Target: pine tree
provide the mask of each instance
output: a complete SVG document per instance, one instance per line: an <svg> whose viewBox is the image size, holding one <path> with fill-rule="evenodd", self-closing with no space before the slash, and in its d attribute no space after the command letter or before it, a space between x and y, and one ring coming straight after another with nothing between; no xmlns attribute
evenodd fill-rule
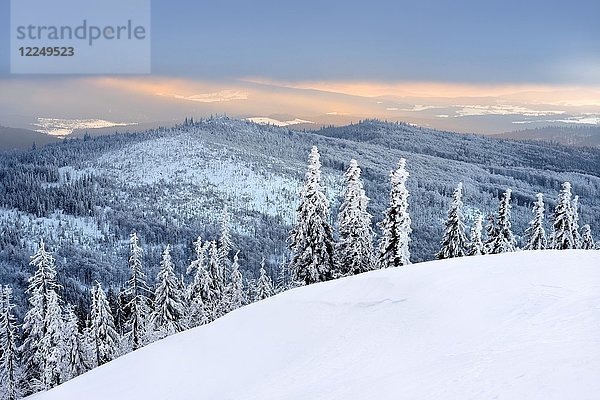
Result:
<svg viewBox="0 0 600 400"><path fill-rule="evenodd" d="M516 242L511 230L511 207L510 203L512 190L508 188L503 195L500 204L498 214L496 221L496 228L489 246L489 254L497 254L501 253L512 252L516 250Z"/></svg>
<svg viewBox="0 0 600 400"><path fill-rule="evenodd" d="M42 375L46 366L45 351L51 350L42 348L42 343L49 330L48 323L48 301L59 287L56 281L55 261L52 255L46 251L44 241L40 240L38 250L31 258L30 265L36 268L34 275L28 279L29 284L26 292L30 294L29 301L30 307L25 315L23 328L24 334L24 341L20 349L23 359L23 376L26 386L24 394L30 394L39 389L43 378Z"/></svg>
<svg viewBox="0 0 600 400"><path fill-rule="evenodd" d="M233 260L232 269L230 277L230 281L226 292L227 294L227 308L226 312L229 312L241 307L247 303L246 295L243 282L243 278L241 273L239 269L239 263L238 258L239 250L235 255Z"/></svg>
<svg viewBox="0 0 600 400"><path fill-rule="evenodd" d="M196 257L187 268L187 274L193 273L193 278L186 291L186 326L191 328L207 322L205 312L204 299L206 295L203 291L207 284L206 279L207 274L206 267L204 263L206 258L206 253L210 243L202 243L200 236L193 244Z"/></svg>
<svg viewBox="0 0 600 400"><path fill-rule="evenodd" d="M63 329L64 343L62 372L63 372L63 381L69 380L84 373L85 372L90 369L86 361L86 353L83 335L79 331L79 320L73 308L69 307L67 311Z"/></svg>
<svg viewBox="0 0 600 400"><path fill-rule="evenodd" d="M551 238L551 248L556 249L571 249L575 248L575 239L573 236L573 216L571 198L571 184L568 182L564 182L558 198L556 207L554 213Z"/></svg>
<svg viewBox="0 0 600 400"><path fill-rule="evenodd" d="M154 297L154 310L151 319L155 329L158 331L158 338L162 338L184 330L185 326L183 320L185 312L183 296L179 288L179 282L174 272L172 260L170 254L170 246L168 245L163 253L160 265L160 270L157 276L157 284Z"/></svg>
<svg viewBox="0 0 600 400"><path fill-rule="evenodd" d="M490 254L493 249L494 241L497 235L497 231L496 218L494 214L490 213L487 218L487 221L485 229L486 231L486 239L484 243L484 249L486 254Z"/></svg>
<svg viewBox="0 0 600 400"><path fill-rule="evenodd" d="M147 331L147 325L149 314L149 300L147 296L150 291L146 283L142 263L142 250L139 244L139 240L135 231L130 238L130 253L129 264L131 272L131 276L126 287L126 292L130 300L127 306L130 315L128 336L132 350L136 350L142 347L145 343Z"/></svg>
<svg viewBox="0 0 600 400"><path fill-rule="evenodd" d="M593 239L590 225L587 224L582 227L582 230L581 249L587 250L591 250L595 249L594 239Z"/></svg>
<svg viewBox="0 0 600 400"><path fill-rule="evenodd" d="M42 361L42 368L40 380L34 383L39 390L48 390L58 385L62 382L62 377L64 374L62 370L63 351L64 347L62 309L61 310L59 295L53 290L49 290L47 297L47 310L44 321L44 325L46 328L46 332L42 337L39 346L39 355Z"/></svg>
<svg viewBox="0 0 600 400"><path fill-rule="evenodd" d="M320 157L317 147L313 146L309 157L308 168L305 178L305 183L300 195L300 203L297 209L297 222L290 234L290 246L293 256L290 266L290 270L294 271L294 279L305 284L310 284L331 279L334 266L334 250L333 231L329 221L329 203L321 183L321 168Z"/></svg>
<svg viewBox="0 0 600 400"><path fill-rule="evenodd" d="M345 180L346 186L343 193L343 199L338 216L339 239L336 248L336 265L337 269L335 275L341 276L358 274L372 269L373 263L373 234L371 224L371 216L367 210L368 199L365 194L360 176L361 171L356 160L352 159L349 167L345 173Z"/></svg>
<svg viewBox="0 0 600 400"><path fill-rule="evenodd" d="M289 289L290 285L288 277L288 271L286 259L284 256L279 266L279 269L277 277L276 286L276 293L280 293Z"/></svg>
<svg viewBox="0 0 600 400"><path fill-rule="evenodd" d="M462 211L463 203L462 196L463 185L461 181L456 188L453 194L453 200L447 214L448 216L445 225L445 233L441 243L441 249L437 256L438 259L444 259L465 256L465 250L467 242L465 234L465 228L463 220L464 219Z"/></svg>
<svg viewBox="0 0 600 400"><path fill-rule="evenodd" d="M382 235L379 245L379 255L378 264L379 268L385 268L396 267L410 264L410 253L409 248L411 229L411 219L408 210L408 202L409 192L405 185L410 173L405 169L406 161L403 157L400 161L396 170L390 173L391 184L390 203L383 220L380 224L382 231Z"/></svg>
<svg viewBox="0 0 600 400"><path fill-rule="evenodd" d="M225 274L230 266L229 254L232 248L232 240L230 230L230 219L227 206L226 205L223 209L220 222L220 236L218 245L219 251L219 261Z"/></svg>
<svg viewBox="0 0 600 400"><path fill-rule="evenodd" d="M110 312L110 307L100 283L99 282L92 292L91 325L91 337L93 341L93 345L96 365L99 366L112 360L118 356L119 342L119 337L114 326L114 319Z"/></svg>
<svg viewBox="0 0 600 400"><path fill-rule="evenodd" d="M21 385L21 371L18 363L17 334L17 329L16 320L13 311L15 307L12 301L12 289L6 285L0 292L0 382L2 399L9 400L15 400L21 397L23 393Z"/></svg>
<svg viewBox="0 0 600 400"><path fill-rule="evenodd" d="M472 256L485 254L485 247L482 240L483 218L482 214L477 214L474 221L470 234L470 242L468 246L468 255Z"/></svg>
<svg viewBox="0 0 600 400"><path fill-rule="evenodd" d="M267 274L265 268L265 259L263 258L261 262L260 276L256 284L256 301L262 300L274 295L273 283L271 279Z"/></svg>
<svg viewBox="0 0 600 400"><path fill-rule="evenodd" d="M582 238L579 232L579 196L575 195L573 199L571 207L572 209L572 234L574 242L574 248L578 249L581 248L581 242Z"/></svg>
<svg viewBox="0 0 600 400"><path fill-rule="evenodd" d="M546 248L547 244L547 240L544 225L544 221L545 207L542 193L537 193L537 200L534 205L533 214L534 212L534 218L530 221L529 226L525 233L525 235L527 242L524 250L542 250Z"/></svg>

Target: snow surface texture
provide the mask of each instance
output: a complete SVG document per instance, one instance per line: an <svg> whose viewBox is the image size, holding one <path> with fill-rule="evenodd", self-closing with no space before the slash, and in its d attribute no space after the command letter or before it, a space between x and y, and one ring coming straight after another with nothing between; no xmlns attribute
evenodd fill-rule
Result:
<svg viewBox="0 0 600 400"><path fill-rule="evenodd" d="M352 277L296 289L237 310L208 325L173 336L111 362L50 391L32 396L35 400L178 399L329 399L334 400L371 399L434 399L597 400L600 390L600 251L572 251L526 252L443 260L372 272Z"/></svg>

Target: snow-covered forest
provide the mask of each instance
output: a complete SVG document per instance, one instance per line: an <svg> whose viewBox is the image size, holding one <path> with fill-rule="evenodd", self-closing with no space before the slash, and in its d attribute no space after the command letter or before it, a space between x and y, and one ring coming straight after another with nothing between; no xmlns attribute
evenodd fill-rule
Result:
<svg viewBox="0 0 600 400"><path fill-rule="evenodd" d="M274 273L268 271L262 257L257 277L240 268L240 248L232 236L232 223L228 207L223 207L218 220L218 236L216 241L199 235L193 240L193 254L183 274L177 274L171 244L167 244L156 262L158 273L150 274L138 233L135 229L128 237L128 276L123 285L97 280L84 290L89 293L89 311L70 302L66 289L60 282L56 257L48 250L42 234L29 263L33 273L27 280L27 304L22 323L15 314L13 288L5 284L1 292L0 309L0 380L5 398L12 399L51 388L97 366L172 334L210 322L244 305L261 300L293 287L325 281L378 269L400 267L411 263L411 242L413 237L411 195L408 184L411 179L410 161L402 157L389 175L387 206L375 232L360 165L356 159L351 159L343 175L336 223L332 223L331 202L326 194L321 158L318 148L314 145L310 152L302 187L298 196L296 214L288 238L289 259L283 258ZM581 224L579 197L573 195L571 182L564 182L552 208L548 210L542 193L537 194L526 230L520 233L518 242L512 226L513 190L507 187L497 202L497 211L484 215L477 211L468 230L463 199L464 184L459 181L452 193L435 257L440 259L512 252L520 250L567 249L596 250L590 224Z"/></svg>

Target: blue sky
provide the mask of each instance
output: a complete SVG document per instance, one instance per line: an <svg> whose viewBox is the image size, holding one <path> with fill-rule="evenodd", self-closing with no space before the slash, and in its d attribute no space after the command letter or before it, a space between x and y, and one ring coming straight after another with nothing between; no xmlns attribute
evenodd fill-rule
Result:
<svg viewBox="0 0 600 400"><path fill-rule="evenodd" d="M258 81L265 98L269 87L287 91L312 89L353 96L346 114L366 116L374 112L368 107L358 113L354 97L369 97L365 90L347 89L348 85L370 82L397 88L388 91L379 88L375 94L394 96L396 103L386 105L387 112L405 109L415 105L440 106L433 100L427 102L425 97L438 98L436 94L409 96L397 89L400 83L435 83L441 85L466 85L470 87L503 86L519 87L514 92L522 93L536 91L531 87L544 87L539 96L545 96L547 87L556 87L571 100L581 89L581 96L586 98L584 114L600 111L600 98L596 90L600 85L600 2L594 1L423 1L392 1L374 0L367 2L309 0L292 2L267 0L243 1L213 1L153 0L152 5L152 74L148 77L122 77L124 86L130 89L135 79L170 81L170 96L181 101L197 95L204 96L227 91L245 91L243 96L233 95L235 105L252 98ZM80 77L28 76L10 76L9 71L9 53L8 30L3 28L0 43L0 88L6 96L3 103L0 95L0 117L30 103L37 113L57 113L53 108L46 110L40 99L22 98L35 85L64 89L64 96L77 94L72 81L80 82ZM339 112L333 109L298 107L292 102L287 110L265 104L264 110L224 106L227 112L242 115L285 113L295 116ZM8 0L2 0L0 7L0 25L8 27ZM453 94L457 107L464 105L464 93L474 92L460 89ZM206 103L195 101L197 114L209 113ZM554 93L552 104L568 101ZM330 89L331 84L344 82L344 89ZM139 91L157 100L147 88ZM400 119L407 115L399 112L390 117ZM180 89L187 86L196 88L184 93ZM524 106L521 98L510 105ZM311 85L306 82L320 82L326 85ZM89 82L79 83L89 90ZM486 97L498 96L493 90ZM56 96L47 103L57 102ZM538 104L541 99L528 101Z"/></svg>

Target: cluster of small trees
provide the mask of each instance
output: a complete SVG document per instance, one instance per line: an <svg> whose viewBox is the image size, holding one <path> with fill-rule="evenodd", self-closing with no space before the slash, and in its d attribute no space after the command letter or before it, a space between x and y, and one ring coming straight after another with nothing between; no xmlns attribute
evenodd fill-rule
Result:
<svg viewBox="0 0 600 400"><path fill-rule="evenodd" d="M411 219L408 209L409 193L405 185L409 175L406 169L406 159L401 159L396 170L390 173L391 187L389 205L380 224L381 232L378 249L373 248L374 236L371 223L371 216L367 210L368 201L360 177L361 171L356 160L352 160L345 174L345 187L337 221L338 239L334 239L334 230L329 221L329 204L321 183L320 156L317 148L313 147L309 156L308 167L297 213L297 223L290 235L290 246L293 256L290 266L296 281L307 284L364 272L372 269L394 267L410 264L410 250ZM440 250L436 255L439 260L470 255L495 254L519 250L511 228L511 188L505 191L500 201L498 212L489 216L484 238L483 229L483 215L475 215L469 238L467 238L462 198L463 186L460 182L454 191L452 201L449 208ZM570 182L564 182L552 220L552 229L548 239L545 227L545 209L543 194L539 193L533 211L534 215L525 234L525 250L555 249L594 249L594 242L589 224L579 228L578 196L572 197Z"/></svg>
<svg viewBox="0 0 600 400"><path fill-rule="evenodd" d="M46 390L126 353L140 348L154 341L183 330L207 323L252 301L262 300L288 287L285 271L281 273L276 286L266 271L263 258L259 279L245 283L240 270L238 253L230 260L232 248L227 209L222 214L220 241L203 242L199 237L194 243L195 257L186 270L191 277L189 285L176 276L168 245L163 252L154 288L147 283L138 236L135 232L131 234L129 264L131 276L124 287L111 302L99 281L91 290L91 310L86 320L79 319L72 306L63 304L59 294L61 290L56 278L55 260L42 239L30 263L36 269L28 285L29 307L24 319L21 336L13 311L12 290L9 286L0 289L0 386L2 398L11 400L42 390Z"/></svg>
<svg viewBox="0 0 600 400"><path fill-rule="evenodd" d="M483 240L483 218L481 214L476 215L468 240L465 233L464 217L462 211L462 183L459 183L453 194L453 198L448 214L441 250L437 255L438 259L458 257L469 255L496 254L515 251L519 249L511 229L511 189L507 189L502 196L497 213L489 215L486 230L486 241ZM590 226L586 224L579 228L579 196L572 197L570 182L564 182L558 197L552 220L550 234L546 235L544 195L539 192L533 208L533 217L524 235L525 242L523 250L563 249L581 249L590 250L595 248Z"/></svg>

